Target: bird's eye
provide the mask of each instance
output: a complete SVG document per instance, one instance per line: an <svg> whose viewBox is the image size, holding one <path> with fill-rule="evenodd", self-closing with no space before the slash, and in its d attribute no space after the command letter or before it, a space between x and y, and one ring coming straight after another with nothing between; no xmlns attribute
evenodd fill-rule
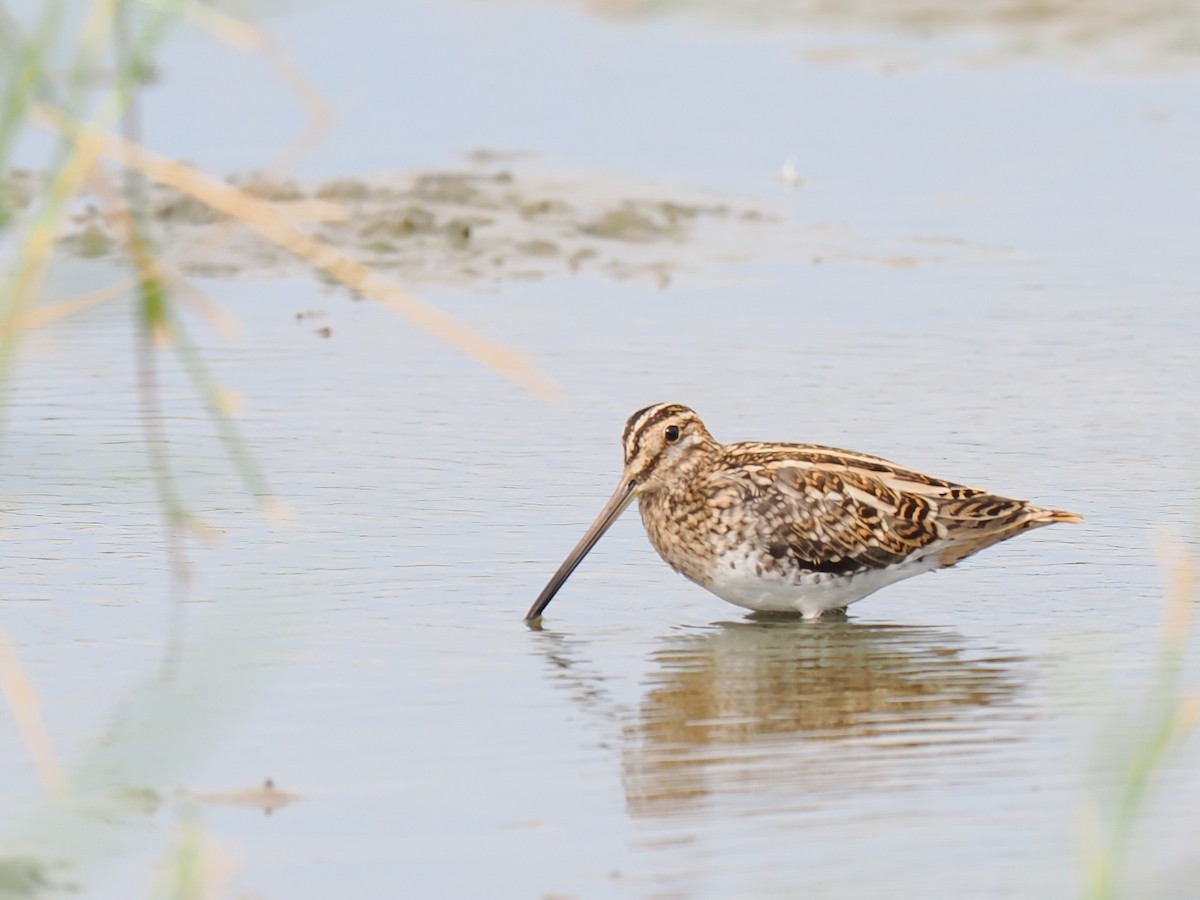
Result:
<svg viewBox="0 0 1200 900"><path fill-rule="evenodd" d="M674 442L678 440L680 436L680 430L678 426L674 425L669 425L665 430L665 437L668 442Z"/></svg>

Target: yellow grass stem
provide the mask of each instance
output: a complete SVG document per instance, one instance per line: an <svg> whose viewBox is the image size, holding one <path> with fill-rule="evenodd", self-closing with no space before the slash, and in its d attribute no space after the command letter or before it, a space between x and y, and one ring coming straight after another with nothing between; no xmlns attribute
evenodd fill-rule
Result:
<svg viewBox="0 0 1200 900"><path fill-rule="evenodd" d="M141 0L145 5L176 14L193 25L206 31L216 39L241 52L257 54L267 61L309 112L309 124L302 135L291 143L266 169L268 175L286 171L323 139L332 126L334 114L332 109L300 69L266 32L254 24L232 16L210 4L189 0Z"/></svg>
<svg viewBox="0 0 1200 900"><path fill-rule="evenodd" d="M19 736L32 762L38 778L45 790L53 796L63 796L68 790L67 780L56 755L42 716L33 683L25 673L4 630L0 626L0 688L3 692Z"/></svg>
<svg viewBox="0 0 1200 900"><path fill-rule="evenodd" d="M41 306L19 315L15 320L0 324L0 332L12 329L17 331L44 327L54 322L102 304L126 293L133 285L133 281L126 280L65 300Z"/></svg>
<svg viewBox="0 0 1200 900"><path fill-rule="evenodd" d="M141 0L143 5L175 15L208 32L217 39L241 52L262 53L267 41L261 30L232 16L213 5L192 0Z"/></svg>
<svg viewBox="0 0 1200 900"><path fill-rule="evenodd" d="M28 231L24 244L17 253L20 263L6 292L6 306L0 313L0 336L4 351L9 351L17 334L14 324L22 315L26 308L41 291L50 260L56 245L61 212L66 202L77 193L95 164L103 148L102 131L95 126L81 125L76 128L63 127L58 133L71 135L72 151L56 173L48 189L46 200L41 212ZM117 111L114 103L103 103L95 116L97 121L113 121ZM35 108L30 115L38 115Z"/></svg>

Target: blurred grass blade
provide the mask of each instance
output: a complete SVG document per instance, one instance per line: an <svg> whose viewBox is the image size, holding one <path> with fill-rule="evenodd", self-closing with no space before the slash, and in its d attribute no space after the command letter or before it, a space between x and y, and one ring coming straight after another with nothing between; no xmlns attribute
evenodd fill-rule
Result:
<svg viewBox="0 0 1200 900"><path fill-rule="evenodd" d="M33 684L20 665L5 631L0 627L0 687L3 691L13 722L44 789L52 796L61 796L67 789L67 783L56 755L42 716Z"/></svg>
<svg viewBox="0 0 1200 900"><path fill-rule="evenodd" d="M0 329L7 328L22 330L40 328L107 302L125 294L132 286L132 281L123 281L67 300L41 305L24 313L11 322L0 325Z"/></svg>
<svg viewBox="0 0 1200 900"><path fill-rule="evenodd" d="M165 679L152 670L118 702L91 743L68 768L66 780L73 789L56 798L40 797L24 804L9 803L0 864L0 896L7 881L22 875L23 896L61 895L66 886L77 892L100 870L114 863L129 844L144 837L144 824L170 797L190 770L250 704L269 669L261 661L278 655L284 644L277 625L279 611L268 602L227 605L214 612L182 651L174 678Z"/></svg>

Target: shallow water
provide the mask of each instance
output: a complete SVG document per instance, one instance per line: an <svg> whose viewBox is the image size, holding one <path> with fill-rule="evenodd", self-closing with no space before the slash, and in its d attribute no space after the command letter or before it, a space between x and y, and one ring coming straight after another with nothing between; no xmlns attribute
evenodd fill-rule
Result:
<svg viewBox="0 0 1200 900"><path fill-rule="evenodd" d="M142 452L127 307L103 306L29 337L5 432L0 621L35 686L52 739L76 784L133 785L146 803L88 820L80 852L46 810L14 730L0 730L0 794L13 811L7 831L47 867L49 881L98 897L145 896L183 810L194 806L236 893L270 897L413 896L1063 896L1078 891L1086 868L1075 851L1097 808L1104 823L1123 752L1151 708L1165 580L1155 536L1172 534L1195 552L1200 260L1193 250L1200 195L1194 157L1200 114L1193 75L1100 76L1042 61L968 71L945 61L910 75L801 59L798 32L727 31L672 19L614 24L555 7L411 4L296 9L268 23L342 114L338 129L301 171L317 178L453 162L475 146L531 148L544 156L522 165L599 170L757 197L785 215L760 259L716 261L665 288L584 275L424 291L440 307L523 353L567 391L563 404L546 407L380 308L304 279L199 283L242 324L231 339L192 323L217 380L241 395L243 432L288 514L268 519L255 512L198 402L172 363L163 371L163 402L181 494L214 532L192 548L182 675L168 687L156 681L168 631L168 571ZM857 448L948 477L1082 513L1086 521L1018 538L948 571L898 584L856 605L845 622L755 622L671 573L652 553L633 514L620 520L554 601L540 632L522 626L523 611L616 484L620 428L630 411L661 399L694 405L718 439L805 440ZM247 169L276 149L286 115L268 89L230 94L244 60L213 65L205 44L183 39L145 113L156 146L220 170ZM1130 896L1190 897L1200 883L1192 824L1200 793L1193 744L1165 769L1129 851ZM300 799L267 815L227 800L267 779ZM786 229L837 231L839 253L776 252ZM218 142L187 114L220 98L234 141ZM112 273L72 262L53 287L62 296ZM333 27L357 37L355 54L328 54L324 40ZM805 183L793 193L772 179L792 156ZM875 38L919 55L922 45L885 32Z"/></svg>

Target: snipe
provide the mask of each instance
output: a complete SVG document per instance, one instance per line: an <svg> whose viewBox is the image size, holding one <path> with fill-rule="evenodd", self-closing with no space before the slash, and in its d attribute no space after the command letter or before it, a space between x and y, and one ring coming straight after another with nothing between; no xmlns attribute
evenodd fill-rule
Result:
<svg viewBox="0 0 1200 900"><path fill-rule="evenodd" d="M657 404L634 413L623 428L624 470L620 485L528 611L526 621L538 618L579 563L636 495L649 541L670 567L730 603L756 611L798 612L808 619L844 607L894 582L955 563L991 545L1028 530L1053 523L1082 521L1075 513L1044 508L928 476L877 457L817 445L749 442L722 445L714 440L694 411L679 404Z"/></svg>

